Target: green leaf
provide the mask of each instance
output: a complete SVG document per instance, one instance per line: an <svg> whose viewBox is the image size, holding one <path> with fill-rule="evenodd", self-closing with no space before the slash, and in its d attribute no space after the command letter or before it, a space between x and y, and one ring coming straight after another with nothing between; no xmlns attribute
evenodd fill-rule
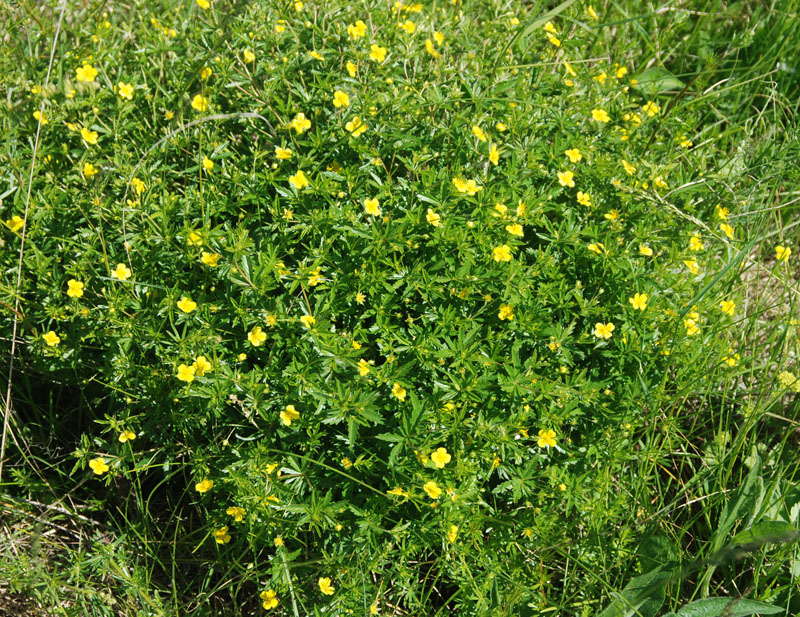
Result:
<svg viewBox="0 0 800 617"><path fill-rule="evenodd" d="M784 612L783 608L757 601L747 599L725 598L705 598L691 603L681 608L676 615L680 617L722 617L744 617L756 614L772 614Z"/></svg>
<svg viewBox="0 0 800 617"><path fill-rule="evenodd" d="M652 67L635 76L639 83L636 88L652 96L664 92L669 91L682 90L686 84L668 70L660 67Z"/></svg>
<svg viewBox="0 0 800 617"><path fill-rule="evenodd" d="M614 601L601 612L597 617L631 617L635 615L639 617L655 617L663 604L665 597L665 585L673 576L675 572L675 564L666 564L633 579L628 583L621 593L615 595Z"/></svg>
<svg viewBox="0 0 800 617"><path fill-rule="evenodd" d="M754 550L768 543L780 543L792 541L797 538L798 534L797 529L792 525L788 523L780 521L763 521L758 523L750 528L735 535L730 544L738 545L748 550Z"/></svg>

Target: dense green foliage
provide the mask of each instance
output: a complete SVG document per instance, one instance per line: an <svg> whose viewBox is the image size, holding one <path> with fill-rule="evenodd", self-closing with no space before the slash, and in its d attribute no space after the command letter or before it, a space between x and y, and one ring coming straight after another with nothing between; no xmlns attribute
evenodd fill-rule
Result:
<svg viewBox="0 0 800 617"><path fill-rule="evenodd" d="M67 2L49 81L45 80L60 7L0 6L9 27L3 52L2 168L2 329L18 332L12 373L10 334L0 346L12 393L0 497L10 543L0 554L0 594L52 614L194 614L595 615L662 615L698 598L743 596L797 614L799 496L795 480L800 378L797 297L798 255L798 4L547 5L482 1L414 3L164 1L117 4ZM29 204L27 194L34 143L38 143ZM713 615L719 600L692 605ZM738 615L764 606L742 603Z"/></svg>

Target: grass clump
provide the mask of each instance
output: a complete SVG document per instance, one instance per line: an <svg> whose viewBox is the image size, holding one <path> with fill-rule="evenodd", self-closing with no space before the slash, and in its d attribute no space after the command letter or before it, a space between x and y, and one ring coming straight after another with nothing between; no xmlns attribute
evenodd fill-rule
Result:
<svg viewBox="0 0 800 617"><path fill-rule="evenodd" d="M3 117L3 327L17 334L2 481L9 545L0 558L7 597L31 610L105 614L264 614L655 615L724 596L724 609L796 612L796 442L798 377L796 100L796 5L604 5L514 6L496 2L409 4L199 2L66 6L50 79L45 79L60 8L9 7ZM27 184L34 143L38 143L29 201Z"/></svg>

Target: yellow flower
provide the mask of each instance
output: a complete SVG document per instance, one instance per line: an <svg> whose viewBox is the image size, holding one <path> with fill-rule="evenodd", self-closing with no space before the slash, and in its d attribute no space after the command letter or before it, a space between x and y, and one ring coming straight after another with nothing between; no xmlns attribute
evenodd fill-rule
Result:
<svg viewBox="0 0 800 617"><path fill-rule="evenodd" d="M355 78L357 73L357 64L352 62L353 61L347 61L346 65L346 69L348 73L351 78Z"/></svg>
<svg viewBox="0 0 800 617"><path fill-rule="evenodd" d="M196 368L194 365L189 366L183 363L179 365L178 370L177 376L178 380L190 383L195 380Z"/></svg>
<svg viewBox="0 0 800 617"><path fill-rule="evenodd" d="M459 178L453 178L452 182L456 188L460 193L465 193L474 196L475 194L483 189L483 187L477 185L476 181L472 179L466 180Z"/></svg>
<svg viewBox="0 0 800 617"><path fill-rule="evenodd" d="M280 413L280 418L285 426L290 426L293 420L297 420L300 416L300 413L295 409L294 405L290 404L285 407Z"/></svg>
<svg viewBox="0 0 800 617"><path fill-rule="evenodd" d="M327 577L320 577L318 580L318 584L321 591L324 595L334 595L335 589L331 582L331 579Z"/></svg>
<svg viewBox="0 0 800 617"><path fill-rule="evenodd" d="M304 9L304 3L300 0L295 0L294 5L295 11L298 12L302 12Z"/></svg>
<svg viewBox="0 0 800 617"><path fill-rule="evenodd" d="M283 547L284 545L284 541L282 537L277 535L274 539L274 546L277 547Z"/></svg>
<svg viewBox="0 0 800 617"><path fill-rule="evenodd" d="M621 79L628 73L628 69L627 68L623 66L624 67L619 67L616 72L616 77L617 79Z"/></svg>
<svg viewBox="0 0 800 617"><path fill-rule="evenodd" d="M263 600L262 605L265 610L270 610L274 608L278 605L278 601L276 592L272 589L271 589L260 592L260 598Z"/></svg>
<svg viewBox="0 0 800 617"><path fill-rule="evenodd" d="M612 333L615 328L614 324L610 322L604 325L602 322L597 322L594 329L593 333L596 338L609 339L612 337Z"/></svg>
<svg viewBox="0 0 800 617"><path fill-rule="evenodd" d="M199 355L195 360L191 366L195 368L195 376L202 377L207 372L211 372L213 366L203 355Z"/></svg>
<svg viewBox="0 0 800 617"><path fill-rule="evenodd" d="M786 262L791 255L792 251L790 247L786 247L781 245L777 245L775 249L776 259L778 261L782 261Z"/></svg>
<svg viewBox="0 0 800 617"><path fill-rule="evenodd" d="M133 100L133 84L127 84L123 82L119 82L117 86L117 92L119 97L123 99L129 100Z"/></svg>
<svg viewBox="0 0 800 617"><path fill-rule="evenodd" d="M656 187L659 188L664 189L668 188L668 184L663 180L662 176L656 176L653 181Z"/></svg>
<svg viewBox="0 0 800 617"><path fill-rule="evenodd" d="M289 160L292 156L292 152L289 148L284 148L277 146L275 149L276 158L280 160Z"/></svg>
<svg viewBox="0 0 800 617"><path fill-rule="evenodd" d="M340 90L335 90L333 97L333 104L335 108L348 107L350 104L350 100L349 95L344 92Z"/></svg>
<svg viewBox="0 0 800 617"><path fill-rule="evenodd" d="M363 201L363 206L366 213L372 216L381 216L381 210L379 206L379 202L377 198L368 198Z"/></svg>
<svg viewBox="0 0 800 617"><path fill-rule="evenodd" d="M24 223L24 219L17 215L13 215L12 218L6 220L5 225L10 228L12 232L16 232L23 227Z"/></svg>
<svg viewBox="0 0 800 617"><path fill-rule="evenodd" d="M200 94L196 94L191 103L192 108L199 112L204 112L208 110L209 106L209 102L208 98Z"/></svg>
<svg viewBox="0 0 800 617"><path fill-rule="evenodd" d="M362 358L358 363L358 368L360 376L366 376L370 371L369 362Z"/></svg>
<svg viewBox="0 0 800 617"><path fill-rule="evenodd" d="M412 34L415 32L416 26L414 22L408 20L403 23L399 24L399 28L403 30L408 34Z"/></svg>
<svg viewBox="0 0 800 617"><path fill-rule="evenodd" d="M451 456L444 447L440 447L432 453L430 458L433 461L437 468L442 469L450 462L452 458Z"/></svg>
<svg viewBox="0 0 800 617"><path fill-rule="evenodd" d="M316 322L315 318L313 316L309 315L304 315L299 318L301 322L307 329L311 329L311 328Z"/></svg>
<svg viewBox="0 0 800 617"><path fill-rule="evenodd" d="M591 207L591 196L587 193L581 192L583 191L578 191L577 195L577 199L578 203L587 207Z"/></svg>
<svg viewBox="0 0 800 617"><path fill-rule="evenodd" d="M101 475L109 470L109 466L108 466L105 461L102 457L98 457L89 461L89 465L93 472L97 475Z"/></svg>
<svg viewBox="0 0 800 617"><path fill-rule="evenodd" d="M213 531L215 539L217 544L224 544L230 542L231 537L228 533L228 526L224 526L220 528Z"/></svg>
<svg viewBox="0 0 800 617"><path fill-rule="evenodd" d="M205 251L202 251L201 256L201 261L206 265L213 267L217 265L221 255L214 253L209 253Z"/></svg>
<svg viewBox="0 0 800 617"><path fill-rule="evenodd" d="M379 613L379 609L377 603L372 603L374 604L371 604L369 609L370 613L370 615L378 615Z"/></svg>
<svg viewBox="0 0 800 617"><path fill-rule="evenodd" d="M504 245L498 246L493 249L493 257L494 261L499 262L509 262L512 258L510 245L504 244Z"/></svg>
<svg viewBox="0 0 800 617"><path fill-rule="evenodd" d="M695 258L690 260L684 260L683 262L693 275L699 273L699 265Z"/></svg>
<svg viewBox="0 0 800 617"><path fill-rule="evenodd" d="M542 448L546 447L548 448L556 446L556 432L552 429L541 429L538 433L537 445Z"/></svg>
<svg viewBox="0 0 800 617"><path fill-rule="evenodd" d="M400 487L395 487L395 488L388 491L387 490L387 494L393 495L396 496L405 496L408 494Z"/></svg>
<svg viewBox="0 0 800 617"><path fill-rule="evenodd" d="M499 151L496 145L492 143L489 153L489 159L491 163L495 166L499 164Z"/></svg>
<svg viewBox="0 0 800 617"><path fill-rule="evenodd" d="M123 443L135 440L136 435L133 431L127 430L123 430L118 437L118 442Z"/></svg>
<svg viewBox="0 0 800 617"><path fill-rule="evenodd" d="M243 56L244 62L248 64L254 62L256 58L255 54L250 50L248 49L243 52Z"/></svg>
<svg viewBox="0 0 800 617"><path fill-rule="evenodd" d="M213 73L212 69L209 67L205 67L201 70L200 74L200 78L203 80L207 80Z"/></svg>
<svg viewBox="0 0 800 617"><path fill-rule="evenodd" d="M365 36L366 32L366 23L362 20L357 20L355 23L347 26L347 32L349 37L353 39L357 39Z"/></svg>
<svg viewBox="0 0 800 617"><path fill-rule="evenodd" d="M441 216L435 212L430 208L427 209L426 219L429 224L435 227L441 227Z"/></svg>
<svg viewBox="0 0 800 617"><path fill-rule="evenodd" d="M691 140L687 139L684 137L680 143L680 146L685 149L687 149L693 146L693 142Z"/></svg>
<svg viewBox="0 0 800 617"><path fill-rule="evenodd" d="M610 117L606 111L601 109L594 109L591 111L593 120L599 122L603 123L607 123L610 121Z"/></svg>
<svg viewBox="0 0 800 617"><path fill-rule="evenodd" d="M604 254L606 251L604 244L599 242L588 243L587 248L588 250L597 254L600 255Z"/></svg>
<svg viewBox="0 0 800 617"><path fill-rule="evenodd" d="M455 543L458 534L459 527L455 525L451 525L448 530L446 537L449 543Z"/></svg>
<svg viewBox="0 0 800 617"><path fill-rule="evenodd" d="M177 303L178 308L185 313L189 313L193 311L197 308L197 303L193 301L189 298L184 295Z"/></svg>
<svg viewBox="0 0 800 617"><path fill-rule="evenodd" d="M731 354L733 355L725 355L722 359L725 364L730 367L735 367L738 363L741 358L740 354L736 353ZM732 348L728 351L732 353Z"/></svg>
<svg viewBox="0 0 800 617"><path fill-rule="evenodd" d="M590 5L586 10L587 14L595 21L599 20L599 17L592 6Z"/></svg>
<svg viewBox="0 0 800 617"><path fill-rule="evenodd" d="M357 116L350 121L346 123L345 128L354 138L359 136L364 133L367 129L367 125Z"/></svg>
<svg viewBox="0 0 800 617"><path fill-rule="evenodd" d="M544 26L544 30L548 33L555 35L559 34L558 33L555 27L551 21L548 21Z"/></svg>
<svg viewBox="0 0 800 617"><path fill-rule="evenodd" d="M358 304L363 305L366 299L366 295L361 292L357 292L356 297L355 295L355 300Z"/></svg>
<svg viewBox="0 0 800 617"><path fill-rule="evenodd" d="M478 139L483 142L487 141L487 137L485 133L481 127L477 126L473 126L471 130L472 135Z"/></svg>
<svg viewBox="0 0 800 617"><path fill-rule="evenodd" d="M444 35L441 32L435 31L433 33L433 38L436 43L436 44L441 45L444 43L445 39Z"/></svg>
<svg viewBox="0 0 800 617"><path fill-rule="evenodd" d="M722 207L718 204L715 208L715 213L718 218L722 220L727 220L729 213L729 209L726 207Z"/></svg>
<svg viewBox="0 0 800 617"><path fill-rule="evenodd" d="M197 3L200 8L204 10L208 10L210 8L211 4L210 0L196 0Z"/></svg>
<svg viewBox="0 0 800 617"><path fill-rule="evenodd" d="M38 110L37 110L33 112L33 116L35 120L40 121L41 125L43 126L47 124L48 120L44 114L43 114Z"/></svg>
<svg viewBox="0 0 800 617"><path fill-rule="evenodd" d="M61 341L60 337L53 331L51 330L46 333L47 334L42 335L42 338L47 345L52 347L58 345Z"/></svg>
<svg viewBox="0 0 800 617"><path fill-rule="evenodd" d="M66 293L70 297L79 298L84 295L84 283L79 281L75 279L70 279L68 282L68 289Z"/></svg>
<svg viewBox="0 0 800 617"><path fill-rule="evenodd" d="M202 165L205 170L210 172L213 168L214 166L214 162L206 156L204 156L202 161Z"/></svg>
<svg viewBox="0 0 800 617"><path fill-rule="evenodd" d="M94 82L98 72L91 64L84 63L82 67L76 69L76 76L78 81L87 83Z"/></svg>
<svg viewBox="0 0 800 617"><path fill-rule="evenodd" d="M423 489L426 493L431 499L438 500L442 493L442 490L440 489L435 481L430 481L424 484Z"/></svg>
<svg viewBox="0 0 800 617"><path fill-rule="evenodd" d="M800 393L800 378L797 378L792 372L786 371L782 371L777 377L779 382L782 387L791 389L792 391Z"/></svg>
<svg viewBox="0 0 800 617"><path fill-rule="evenodd" d="M407 392L406 389L401 386L398 382L394 382L391 393L397 399L402 402L405 400Z"/></svg>
<svg viewBox="0 0 800 617"><path fill-rule="evenodd" d="M573 148L565 151L564 153L569 159L571 163L576 163L582 160L582 154L577 148Z"/></svg>
<svg viewBox="0 0 800 617"><path fill-rule="evenodd" d="M289 177L289 183L293 186L299 191L306 187L310 184L308 179L302 170L298 170L295 174Z"/></svg>
<svg viewBox="0 0 800 617"><path fill-rule="evenodd" d="M513 310L513 306L506 304L501 304L498 316L500 320L507 320L511 321L514 319Z"/></svg>
<svg viewBox="0 0 800 617"><path fill-rule="evenodd" d="M643 245L639 245L639 253L644 256L652 256L653 254L653 249L650 247L646 245L642 244Z"/></svg>
<svg viewBox="0 0 800 617"><path fill-rule="evenodd" d="M134 177L131 181L131 185L132 185L137 195L141 195L146 189L146 185L140 178Z"/></svg>
<svg viewBox="0 0 800 617"><path fill-rule="evenodd" d="M615 221L619 218L620 214L618 210L614 209L613 209L603 215L605 216L603 217L610 221L614 222Z"/></svg>
<svg viewBox="0 0 800 617"><path fill-rule="evenodd" d="M214 485L214 481L205 478L200 482L195 484L195 490L200 493L204 493L210 490Z"/></svg>
<svg viewBox="0 0 800 617"><path fill-rule="evenodd" d="M633 307L634 310L640 310L644 311L647 306L648 297L646 294L636 293L633 297L629 298L629 301Z"/></svg>
<svg viewBox="0 0 800 617"><path fill-rule="evenodd" d="M604 84L607 78L607 74L604 72L600 73L600 74L593 76L593 80L601 84L601 85Z"/></svg>
<svg viewBox="0 0 800 617"><path fill-rule="evenodd" d="M720 224L720 230L724 232L725 234L729 239L733 239L734 235L734 228L730 225L726 223L722 223L724 224Z"/></svg>
<svg viewBox="0 0 800 617"><path fill-rule="evenodd" d="M82 170L83 175L87 178L89 178L99 172L92 163L86 162L83 167Z"/></svg>
<svg viewBox="0 0 800 617"><path fill-rule="evenodd" d="M435 48L433 43L430 39L426 39L424 43L426 51L434 58L439 58L440 54Z"/></svg>
<svg viewBox="0 0 800 617"><path fill-rule="evenodd" d="M700 237L699 234L694 234L690 239L689 245L689 249L693 251L700 251L704 249L704 246Z"/></svg>
<svg viewBox="0 0 800 617"><path fill-rule="evenodd" d="M558 179L561 186L569 187L571 188L575 186L574 175L572 171L566 170L568 171L558 172Z"/></svg>
<svg viewBox="0 0 800 617"><path fill-rule="evenodd" d="M725 314L732 316L735 314L736 305L735 301L729 300L724 300L720 302L720 310Z"/></svg>
<svg viewBox="0 0 800 617"><path fill-rule="evenodd" d="M119 280L124 281L128 280L132 275L132 271L126 266L122 263L118 263L115 269L111 273L112 278L115 278Z"/></svg>
<svg viewBox="0 0 800 617"><path fill-rule="evenodd" d="M266 332L265 334L260 326L255 326L247 335L248 340L252 345L257 347L264 343L267 337Z"/></svg>
<svg viewBox="0 0 800 617"><path fill-rule="evenodd" d="M553 45L557 47L561 47L561 40L554 36L550 34L547 34L546 36L549 42Z"/></svg>
<svg viewBox="0 0 800 617"><path fill-rule="evenodd" d="M519 237L524 237L524 230L522 225L518 223L514 223L508 225L505 227L506 231L512 235Z"/></svg>
<svg viewBox="0 0 800 617"><path fill-rule="evenodd" d="M313 270L309 272L308 285L313 287L319 284L324 280L321 274L321 269L322 268L318 267Z"/></svg>
<svg viewBox="0 0 800 617"><path fill-rule="evenodd" d="M370 48L371 49L369 57L377 62L382 63L385 59L387 51L385 47L380 46L376 44L372 44Z"/></svg>
<svg viewBox="0 0 800 617"><path fill-rule="evenodd" d="M699 333L700 331L695 319L684 319L684 325L686 329L686 334L689 336L693 336Z"/></svg>
<svg viewBox="0 0 800 617"><path fill-rule="evenodd" d="M228 508L225 513L233 517L235 522L241 522L246 512L242 507L232 506Z"/></svg>
<svg viewBox="0 0 800 617"><path fill-rule="evenodd" d="M643 107L642 105L642 110L647 113L649 117L653 117L660 112L660 107L656 103L652 101L648 101Z"/></svg>
<svg viewBox="0 0 800 617"><path fill-rule="evenodd" d="M635 167L625 160L623 158L622 163L622 165L627 173L630 175L634 174L636 171L636 167Z"/></svg>
<svg viewBox="0 0 800 617"><path fill-rule="evenodd" d="M290 124L292 128L294 128L297 134L301 134L306 130L310 129L311 125L310 120L306 118L303 112L299 112L293 119Z"/></svg>

